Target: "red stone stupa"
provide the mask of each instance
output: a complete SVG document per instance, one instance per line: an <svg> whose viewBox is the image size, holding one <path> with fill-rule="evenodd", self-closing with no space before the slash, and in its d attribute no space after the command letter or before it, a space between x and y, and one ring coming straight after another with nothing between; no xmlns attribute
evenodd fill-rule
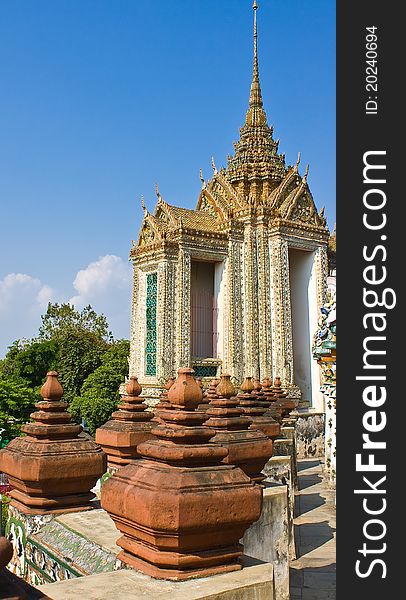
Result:
<svg viewBox="0 0 406 600"><path fill-rule="evenodd" d="M175 381L175 378L171 377L167 381L161 394L158 404L155 405L154 410L154 415L152 421L153 424L162 423L162 420L157 416L157 412L170 408L170 404L168 400L168 394L170 389Z"/></svg>
<svg viewBox="0 0 406 600"><path fill-rule="evenodd" d="M269 398L265 396L261 382L257 379L253 380L254 389L252 393L256 395L257 405L265 408L264 418L265 417L271 420L273 426L272 430L272 434L269 436L273 441L280 436L280 432L279 413L275 413L275 412L271 407L272 402Z"/></svg>
<svg viewBox="0 0 406 600"><path fill-rule="evenodd" d="M72 422L65 402L61 400L63 394L63 390L57 378L58 373L50 370L47 374L47 379L41 390L42 400L35 405L38 410L30 415L34 421L22 426L22 431L26 436L16 438L0 451L0 470L7 474L12 489L9 493L13 505L23 512L30 514L57 513L87 510L93 508L91 501L95 496L91 491L99 478L106 472L107 464L106 456L98 444L86 437L80 435L83 427Z"/></svg>
<svg viewBox="0 0 406 600"><path fill-rule="evenodd" d="M153 424L151 421L153 416L152 412L146 411L147 407L140 396L142 389L136 377L131 377L129 381L125 386L126 394L122 396L122 401L117 410L112 414L112 418L101 427L96 430L96 442L102 447L108 458L108 465L111 470L123 467L139 458L137 451L137 446L142 442L153 437L151 431Z"/></svg>
<svg viewBox="0 0 406 600"><path fill-rule="evenodd" d="M230 375L221 375L221 379L216 389L216 397L212 398L206 413L209 418L203 425L215 429L216 434L210 441L228 449L228 455L223 459L224 463L237 465L254 481L260 483L265 477L261 471L272 454L272 441L261 431L251 428L251 419L244 416L243 411L239 404L239 400L235 393L235 389L230 379Z"/></svg>
<svg viewBox="0 0 406 600"><path fill-rule="evenodd" d="M101 496L102 506L109 514L122 534L117 543L122 549L117 558L155 578L181 580L242 569L239 560L243 550L239 541L250 524L259 519L262 502L262 488L254 483L237 467L221 463L227 455L227 449L209 442L215 432L202 424L208 416L195 410L202 400L202 391L193 376L193 369L185 368L178 371L178 377L167 395L172 407L158 413L165 423L151 430L158 439L142 443L137 449L143 458L118 471L103 484Z"/></svg>
<svg viewBox="0 0 406 600"><path fill-rule="evenodd" d="M282 415L282 419L288 417L291 411L297 407L296 401L288 397L288 395L283 389L281 385L281 381L280 377L275 377L274 384L271 389L276 399L276 406L280 407Z"/></svg>
<svg viewBox="0 0 406 600"><path fill-rule="evenodd" d="M272 440L276 439L280 432L280 425L271 415L267 410L267 407L263 406L263 400L258 400L254 388L252 377L246 377L240 387L242 393L238 394L239 407L241 408L244 415L249 418L252 422L250 429L262 431L266 436Z"/></svg>
<svg viewBox="0 0 406 600"><path fill-rule="evenodd" d="M269 404L267 411L279 424L282 420L283 410L283 406L277 403L277 398L272 389L272 382L270 378L266 377L262 383L262 389L263 397Z"/></svg>

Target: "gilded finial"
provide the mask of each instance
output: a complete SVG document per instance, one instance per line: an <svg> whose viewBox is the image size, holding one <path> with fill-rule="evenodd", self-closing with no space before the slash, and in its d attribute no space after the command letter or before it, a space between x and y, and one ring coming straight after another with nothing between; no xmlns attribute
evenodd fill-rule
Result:
<svg viewBox="0 0 406 600"><path fill-rule="evenodd" d="M141 201L142 209L143 209L145 214L147 214L147 210L145 205L144 196L143 194L141 197Z"/></svg>
<svg viewBox="0 0 406 600"><path fill-rule="evenodd" d="M214 157L212 155L211 161L211 165L215 174L219 173L218 172L214 161Z"/></svg>
<svg viewBox="0 0 406 600"><path fill-rule="evenodd" d="M309 164L307 164L304 177L303 178L303 182L306 182L307 181L307 177L309 172Z"/></svg>
<svg viewBox="0 0 406 600"><path fill-rule="evenodd" d="M160 198L159 189L158 183L156 181L155 187L155 191L156 195L158 198L158 199Z"/></svg>
<svg viewBox="0 0 406 600"><path fill-rule="evenodd" d="M297 159L294 169L297 172L298 171L298 167L300 163L301 157L301 153L299 150Z"/></svg>
<svg viewBox="0 0 406 600"><path fill-rule="evenodd" d="M200 168L199 175L200 179L203 185L205 182L205 180L204 180L202 168Z"/></svg>

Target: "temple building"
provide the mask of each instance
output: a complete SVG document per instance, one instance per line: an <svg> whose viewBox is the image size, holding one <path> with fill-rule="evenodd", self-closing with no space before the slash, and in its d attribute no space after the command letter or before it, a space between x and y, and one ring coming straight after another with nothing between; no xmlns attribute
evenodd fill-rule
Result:
<svg viewBox="0 0 406 600"><path fill-rule="evenodd" d="M165 380L174 375L179 367L194 367L197 376L211 378L224 372L230 373L234 381L240 383L246 375L259 378L279 376L290 395L308 402L317 409L321 407L319 366L312 358L312 340L326 292L328 231L323 209L318 213L307 182L308 167L303 176L299 173L300 153L295 165L287 166L264 110L258 70L256 0L254 6L254 47L253 74L245 122L226 168L217 169L212 159L213 178L203 182L195 210L178 207L167 203L156 188L157 201L154 213L148 212L143 202L144 216L138 241L133 243L130 255L133 265L133 282L130 375L137 376L145 391L151 396L157 395Z"/></svg>

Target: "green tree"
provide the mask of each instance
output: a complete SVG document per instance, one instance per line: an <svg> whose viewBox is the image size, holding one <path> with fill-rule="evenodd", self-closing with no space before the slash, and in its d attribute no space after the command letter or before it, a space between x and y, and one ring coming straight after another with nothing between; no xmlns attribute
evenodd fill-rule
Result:
<svg viewBox="0 0 406 600"><path fill-rule="evenodd" d="M49 303L46 314L42 316L42 324L39 331L38 341L43 342L53 342L58 347L54 365L59 374L59 378L64 390L64 399L69 403L79 394L84 381L101 363L101 357L113 340L106 317L102 314L98 315L89 304L82 311L78 311L71 305L67 303L61 304L56 304Z"/></svg>
<svg viewBox="0 0 406 600"><path fill-rule="evenodd" d="M35 387L41 386L46 375L47 371L56 369L56 364L58 352L58 346L56 342L52 340L40 342L35 341L29 342L17 340L10 348L2 365L1 374L5 377L12 376L25 380L30 386Z"/></svg>
<svg viewBox="0 0 406 600"><path fill-rule="evenodd" d="M0 378L0 428L5 429L5 432L2 437L10 439L20 434L21 425L28 421L30 413L34 410L35 404L40 398L37 391L29 387L25 381L15 377L10 377L6 378Z"/></svg>
<svg viewBox="0 0 406 600"><path fill-rule="evenodd" d="M38 340L58 339L60 336L65 337L68 332L77 331L86 331L94 335L98 339L108 342L112 342L112 335L109 329L108 322L104 314L98 315L89 304L81 312L77 311L74 306L68 303L56 304L49 303L46 314L42 316L42 324L39 330Z"/></svg>
<svg viewBox="0 0 406 600"><path fill-rule="evenodd" d="M126 340L122 340L114 342L101 358L102 364L89 375L84 382L81 389L81 394L75 397L71 403L69 409L74 419L79 423L84 418L90 431L93 435L96 429L106 422L116 408L120 399L119 390L119 386L125 379L128 369L129 342Z"/></svg>

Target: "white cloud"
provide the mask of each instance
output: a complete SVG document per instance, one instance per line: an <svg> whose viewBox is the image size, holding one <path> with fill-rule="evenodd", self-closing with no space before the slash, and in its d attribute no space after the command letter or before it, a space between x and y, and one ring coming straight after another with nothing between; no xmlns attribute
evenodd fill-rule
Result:
<svg viewBox="0 0 406 600"><path fill-rule="evenodd" d="M55 294L53 289L49 286L44 284L38 279L26 274L18 273L10 273L0 280L0 356L6 352L7 348L14 340L24 338L31 338L36 334L41 322L40 316L49 301L53 301Z"/></svg>
<svg viewBox="0 0 406 600"><path fill-rule="evenodd" d="M120 257L113 255L105 255L78 272L72 284L78 293L68 301L79 310L90 303L97 313L105 313L115 338L129 338L130 332L131 298L131 270L129 264Z"/></svg>
<svg viewBox="0 0 406 600"><path fill-rule="evenodd" d="M52 287L27 274L17 273L10 273L0 280L0 357L6 353L8 347L14 340L24 338L28 339L37 335L38 329L41 324L41 317L49 302L68 302L74 305L78 311L90 303L96 312L105 314L115 338L129 338L131 306L131 269L128 263L118 256L110 255L105 255L78 272L73 282L73 287L76 291L76 295L70 298L68 294L56 293Z"/></svg>

